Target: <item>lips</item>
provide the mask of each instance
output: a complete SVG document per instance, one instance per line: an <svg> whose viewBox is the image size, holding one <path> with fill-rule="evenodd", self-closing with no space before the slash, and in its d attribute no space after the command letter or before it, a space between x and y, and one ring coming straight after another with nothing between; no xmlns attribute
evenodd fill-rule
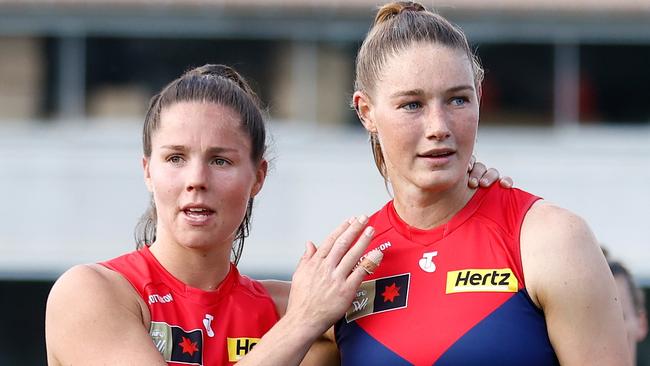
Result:
<svg viewBox="0 0 650 366"><path fill-rule="evenodd" d="M191 204L183 207L181 209L189 223L193 225L200 225L206 223L216 212L209 207L197 204Z"/></svg>
<svg viewBox="0 0 650 366"><path fill-rule="evenodd" d="M418 154L418 157L431 158L443 158L448 157L454 154L456 150L449 148L441 148L437 149L432 149L427 151L423 153Z"/></svg>
<svg viewBox="0 0 650 366"><path fill-rule="evenodd" d="M214 211L208 209L202 208L189 208L191 209L187 209L183 210L186 215L193 216L206 216L210 214L214 213Z"/></svg>

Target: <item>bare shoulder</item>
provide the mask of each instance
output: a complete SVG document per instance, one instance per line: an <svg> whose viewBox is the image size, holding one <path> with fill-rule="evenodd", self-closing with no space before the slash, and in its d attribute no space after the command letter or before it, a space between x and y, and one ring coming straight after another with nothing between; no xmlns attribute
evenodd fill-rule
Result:
<svg viewBox="0 0 650 366"><path fill-rule="evenodd" d="M279 315L282 316L285 314L288 302L289 294L290 292L291 282L287 281L273 280L260 280L259 282L263 285L275 303L276 309Z"/></svg>
<svg viewBox="0 0 650 366"><path fill-rule="evenodd" d="M583 269L596 267L598 271L606 267L603 255L591 230L585 220L571 211L550 203L539 201L531 207L524 220L521 232L521 245L522 259L527 287L532 298L539 306L543 306L545 288L556 281L565 282L570 279L579 280L576 276L586 280L588 275Z"/></svg>
<svg viewBox="0 0 650 366"><path fill-rule="evenodd" d="M83 364L87 365L127 361L130 347L123 339L130 341L133 346L140 347L145 355L147 346L155 351L144 324L144 318L140 299L137 293L121 275L99 265L78 265L65 272L55 283L48 297L46 311L46 336L48 363L52 365L65 364ZM116 352L122 347L124 353ZM81 343L85 347L77 347ZM143 343L146 339L149 344ZM140 360L149 360L147 357Z"/></svg>
<svg viewBox="0 0 650 366"><path fill-rule="evenodd" d="M87 265L78 265L65 272L54 284L48 298L48 310L54 311L58 310L60 305L68 306L90 307L89 311L98 312L104 308L110 308L117 303L121 304L122 310L133 312L135 315L142 314L137 293L121 275L109 269L97 264L89 264Z"/></svg>
<svg viewBox="0 0 650 366"><path fill-rule="evenodd" d="M544 313L550 340L562 365L605 364L627 364L627 349L621 309L612 275L596 239L586 222L579 216L567 210L546 202L536 202L524 218L520 237L522 262L527 289L531 298Z"/></svg>

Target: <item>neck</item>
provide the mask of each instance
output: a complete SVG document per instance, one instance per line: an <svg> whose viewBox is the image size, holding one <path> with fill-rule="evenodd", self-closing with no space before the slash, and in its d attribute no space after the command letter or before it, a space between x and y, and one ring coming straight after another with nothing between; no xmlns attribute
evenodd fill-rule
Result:
<svg viewBox="0 0 650 366"><path fill-rule="evenodd" d="M157 238L157 241L149 247L152 253L165 269L175 277L187 285L196 288L208 291L215 290L228 274L230 269L230 245L220 245L215 246L209 250L202 248L194 248L178 244L163 238Z"/></svg>
<svg viewBox="0 0 650 366"><path fill-rule="evenodd" d="M466 205L473 195L476 190L468 188L466 184L458 183L449 189L438 191L425 190L411 185L407 187L394 187L394 206L397 213L401 219L411 226L420 229L431 229L447 222Z"/></svg>

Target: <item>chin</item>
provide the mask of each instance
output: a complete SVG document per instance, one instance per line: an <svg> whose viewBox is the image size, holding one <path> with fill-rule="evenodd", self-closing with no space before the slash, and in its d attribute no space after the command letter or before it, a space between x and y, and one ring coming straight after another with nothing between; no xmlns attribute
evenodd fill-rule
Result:
<svg viewBox="0 0 650 366"><path fill-rule="evenodd" d="M180 234L177 238L177 242L183 246L188 248L197 249L208 249L216 245L217 245L215 238L218 237L207 232L190 232Z"/></svg>
<svg viewBox="0 0 650 366"><path fill-rule="evenodd" d="M419 179L417 185L422 189L430 191L443 191L448 190L453 188L459 184L463 184L463 177L458 175L454 172L446 171L442 172L438 171L438 172L429 173Z"/></svg>

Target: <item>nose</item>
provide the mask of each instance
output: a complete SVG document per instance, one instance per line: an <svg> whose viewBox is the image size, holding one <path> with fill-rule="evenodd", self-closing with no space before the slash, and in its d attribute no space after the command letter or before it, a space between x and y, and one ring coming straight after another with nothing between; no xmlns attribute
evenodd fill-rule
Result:
<svg viewBox="0 0 650 366"><path fill-rule="evenodd" d="M196 190L199 191L205 191L208 186L208 181L209 177L208 172L208 166L199 160L195 160L188 168L186 180L186 191L191 192Z"/></svg>
<svg viewBox="0 0 650 366"><path fill-rule="evenodd" d="M446 139L451 136L450 124L450 116L448 112L443 107L439 106L434 106L429 109L429 112L426 116L426 127L425 131L427 139L433 139L441 141Z"/></svg>

